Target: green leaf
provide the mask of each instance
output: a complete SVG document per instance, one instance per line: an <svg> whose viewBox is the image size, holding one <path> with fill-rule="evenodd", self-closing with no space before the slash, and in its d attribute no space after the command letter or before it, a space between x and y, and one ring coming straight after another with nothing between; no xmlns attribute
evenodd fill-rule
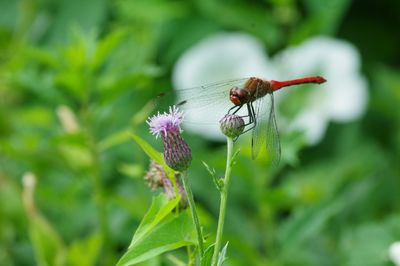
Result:
<svg viewBox="0 0 400 266"><path fill-rule="evenodd" d="M131 136L135 141L149 157L159 164L162 165L164 162L164 160L161 153L156 150L147 142L136 134L131 134Z"/></svg>
<svg viewBox="0 0 400 266"><path fill-rule="evenodd" d="M67 163L73 168L81 170L84 169L89 168L93 163L93 159L92 155L87 147L81 144L70 143L62 142L58 147L60 151L60 152Z"/></svg>
<svg viewBox="0 0 400 266"><path fill-rule="evenodd" d="M365 182L359 182L346 188L342 193L337 195L334 201L329 199L326 200L317 205L312 206L297 210L295 215L289 220L287 222L280 226L278 234L278 240L283 247L282 250L282 254L287 257L292 257L302 245L306 241L314 236L320 234L324 227L330 219L350 206L356 202L361 195L367 195L371 192L373 187L368 182L364 181Z"/></svg>
<svg viewBox="0 0 400 266"><path fill-rule="evenodd" d="M138 242L155 227L176 207L180 200L180 198L176 198L166 203L165 202L165 196L161 195L154 199L150 208L150 209L143 219L136 232L129 247L131 248Z"/></svg>
<svg viewBox="0 0 400 266"><path fill-rule="evenodd" d="M95 234L88 237L74 241L71 245L68 250L68 259L69 265L74 266L90 266L96 264L96 260L102 244L102 239L100 234Z"/></svg>
<svg viewBox="0 0 400 266"><path fill-rule="evenodd" d="M142 179L144 174L144 172L143 165L138 163L134 164L122 163L117 166L118 173L119 172L126 176L133 178L138 178Z"/></svg>
<svg viewBox="0 0 400 266"><path fill-rule="evenodd" d="M104 139L105 140L100 141L99 145L100 150L104 151L112 147L123 143L128 140L131 134L130 131L131 130L125 129L122 130L112 134Z"/></svg>
<svg viewBox="0 0 400 266"><path fill-rule="evenodd" d="M230 242L227 242L219 254L217 266L222 266L224 262L226 259L226 255L228 244Z"/></svg>
<svg viewBox="0 0 400 266"><path fill-rule="evenodd" d="M99 42L97 46L91 66L93 70L97 70L104 63L107 58L115 48L121 41L125 34L123 31L116 31L111 33Z"/></svg>
<svg viewBox="0 0 400 266"><path fill-rule="evenodd" d="M222 191L224 185L224 181L219 177L216 174L215 169L210 167L203 161L202 163L206 168L209 173L212 177L215 185L218 190L221 191Z"/></svg>
<svg viewBox="0 0 400 266"><path fill-rule="evenodd" d="M201 259L200 266L207 266L211 265L212 261L213 251L214 253L214 246L216 245L212 244L214 245L210 245L205 251Z"/></svg>
<svg viewBox="0 0 400 266"><path fill-rule="evenodd" d="M99 146L101 150L106 150L112 147L123 143L129 139L132 133L132 130L128 128L125 128L114 133L109 136L108 136L99 143ZM139 125L139 124L143 123L154 109L155 105L154 105L153 101L150 101L142 107L140 111L135 114L131 119L133 126ZM145 141L141 138L138 143L140 146L139 142L143 142Z"/></svg>
<svg viewBox="0 0 400 266"><path fill-rule="evenodd" d="M24 51L29 58L31 58L38 63L48 66L52 68L58 68L60 63L54 55L49 51L42 49L41 49L34 47L26 47Z"/></svg>
<svg viewBox="0 0 400 266"><path fill-rule="evenodd" d="M170 251L185 246L196 244L196 233L189 211L185 210L178 214L173 213L173 211L177 206L180 200L179 197L168 202L164 195L160 195L154 198L151 206L138 228L127 251L122 257L116 266L124 266L133 265L142 262L165 252Z"/></svg>
<svg viewBox="0 0 400 266"><path fill-rule="evenodd" d="M310 13L306 18L303 23L298 26L296 31L293 36L292 41L298 42L317 34L334 34L337 30L340 25L343 16L350 5L351 1L347 0L333 0L326 2L315 0L306 0L305 3L306 7Z"/></svg>
<svg viewBox="0 0 400 266"><path fill-rule="evenodd" d="M342 238L340 244L340 250L343 255L343 265L355 266L360 265L367 266L384 265L388 265L388 250L391 244L398 240L400 236L399 216L397 215L376 222L368 222L353 228L345 230L342 235Z"/></svg>
<svg viewBox="0 0 400 266"><path fill-rule="evenodd" d="M65 248L63 243L60 237L54 229L48 222L45 218L35 212L34 214L28 216L31 218L29 219L30 223L29 228L30 236L36 255L37 265L42 266L54 265L55 266L60 266L64 265L65 261Z"/></svg>
<svg viewBox="0 0 400 266"><path fill-rule="evenodd" d="M206 0L197 0L196 3L200 10L212 18L220 24L239 29L256 36L267 43L272 47L273 47L282 40L282 35L278 28L277 22L273 18L273 16L266 16L261 5L250 5L244 1L239 3L239 1L226 3L220 1ZM243 20L244 16L247 20ZM221 14L225 14L222 17Z"/></svg>
<svg viewBox="0 0 400 266"><path fill-rule="evenodd" d="M146 141L135 134L131 134L131 136L135 141L150 158L163 167L168 176L171 180L174 180L175 175L175 171L168 166L165 162L162 154L156 150L147 142Z"/></svg>
<svg viewBox="0 0 400 266"><path fill-rule="evenodd" d="M236 164L236 159L239 153L240 153L240 149L236 150L232 156L231 161L230 167L231 165L231 167Z"/></svg>

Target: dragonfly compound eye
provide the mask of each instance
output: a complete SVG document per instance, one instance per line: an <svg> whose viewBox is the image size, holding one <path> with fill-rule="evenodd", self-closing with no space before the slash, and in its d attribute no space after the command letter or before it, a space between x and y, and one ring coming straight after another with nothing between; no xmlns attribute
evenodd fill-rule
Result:
<svg viewBox="0 0 400 266"><path fill-rule="evenodd" d="M243 98L243 94L242 90L237 87L232 87L230 90L230 100L234 105L238 106L243 104L242 100Z"/></svg>

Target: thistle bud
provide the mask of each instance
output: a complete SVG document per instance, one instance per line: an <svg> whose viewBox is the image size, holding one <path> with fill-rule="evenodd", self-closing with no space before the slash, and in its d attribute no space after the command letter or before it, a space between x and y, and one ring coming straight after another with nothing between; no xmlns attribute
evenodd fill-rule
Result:
<svg viewBox="0 0 400 266"><path fill-rule="evenodd" d="M151 189L151 190L155 190L163 186L163 179L167 178L166 174L162 167L155 162L156 161L151 160L150 162L149 169L145 176L144 175L144 179L147 184Z"/></svg>
<svg viewBox="0 0 400 266"><path fill-rule="evenodd" d="M163 137L164 147L164 157L166 162L168 166L177 171L183 171L187 169L190 165L192 157L191 155L191 151L187 143L184 141L179 132L175 131L171 131Z"/></svg>
<svg viewBox="0 0 400 266"><path fill-rule="evenodd" d="M220 128L223 134L229 137L233 138L237 137L243 133L245 127L245 123L243 119L239 116L234 114L226 114L220 121Z"/></svg>
<svg viewBox="0 0 400 266"><path fill-rule="evenodd" d="M169 200L175 198L175 192L171 181L162 167L154 161L151 161L150 164L149 169L144 178L146 182L153 191L159 188L163 188L165 194ZM180 205L181 208L186 208L188 204L187 195L181 183L180 179L180 175L178 172L175 177L177 187L178 191L181 196Z"/></svg>

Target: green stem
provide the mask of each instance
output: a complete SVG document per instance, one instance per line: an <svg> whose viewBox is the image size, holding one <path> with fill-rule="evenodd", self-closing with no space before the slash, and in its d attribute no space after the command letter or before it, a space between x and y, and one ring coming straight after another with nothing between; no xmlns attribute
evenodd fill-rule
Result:
<svg viewBox="0 0 400 266"><path fill-rule="evenodd" d="M226 206L228 194L228 189L231 173L232 160L233 148L233 139L227 136L227 158L225 174L224 181L223 185L221 189L221 195L220 208L218 224L216 240L212 261L212 266L217 265L219 253L219 251L221 248L223 232L226 209Z"/></svg>
<svg viewBox="0 0 400 266"><path fill-rule="evenodd" d="M194 262L195 258L193 258L192 249L191 251L191 246L187 246L188 261L187 266L193 266L194 264Z"/></svg>
<svg viewBox="0 0 400 266"><path fill-rule="evenodd" d="M87 134L89 141L89 145L93 161L91 169L91 174L94 190L94 199L97 209L100 231L103 239L102 240L103 244L102 247L103 251L100 265L110 265L113 259L112 256L113 245L110 232L108 219L107 204L105 196L105 188L102 180L100 168L101 168L101 162L99 157L99 153L93 132L90 127L87 130Z"/></svg>
<svg viewBox="0 0 400 266"><path fill-rule="evenodd" d="M110 234L109 230L107 214L106 205L106 201L104 196L104 192L103 185L101 180L101 176L97 173L94 173L93 179L94 181L95 200L98 210L98 215L100 223L101 232L104 239L104 244L109 245L110 243Z"/></svg>
<svg viewBox="0 0 400 266"><path fill-rule="evenodd" d="M186 171L182 173L182 179L183 185L187 195L188 199L189 206L191 210L192 218L196 228L197 233L199 250L200 254L200 257L202 257L204 253L204 249L203 238L204 240L202 233L199 220L196 209L192 191L191 190L188 180L187 171Z"/></svg>

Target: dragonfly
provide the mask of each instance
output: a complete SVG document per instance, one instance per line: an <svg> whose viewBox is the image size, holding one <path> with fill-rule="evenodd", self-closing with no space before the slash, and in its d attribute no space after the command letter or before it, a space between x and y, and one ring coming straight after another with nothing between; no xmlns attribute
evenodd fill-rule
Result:
<svg viewBox="0 0 400 266"><path fill-rule="evenodd" d="M242 134L251 131L251 151L253 160L257 158L261 150L265 148L271 159L274 164L279 164L281 156L281 148L274 108L274 92L286 87L295 85L312 83L319 84L326 82L326 79L320 76L312 76L282 81L268 80L255 77L243 78L217 82L191 88L179 89L175 90L176 98L176 105L185 112L185 118L184 123L190 123L196 127L219 126L219 122L226 114L236 114L247 120L245 124L246 127Z"/></svg>

